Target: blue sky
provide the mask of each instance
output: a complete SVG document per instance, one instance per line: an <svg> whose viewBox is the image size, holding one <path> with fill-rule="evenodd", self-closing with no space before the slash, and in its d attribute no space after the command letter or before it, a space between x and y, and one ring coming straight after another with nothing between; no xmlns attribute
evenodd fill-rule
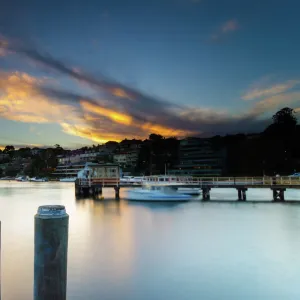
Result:
<svg viewBox="0 0 300 300"><path fill-rule="evenodd" d="M151 131L161 131L153 125L172 128L171 134L178 135L226 133L237 131L255 131L263 129L271 115L284 106L289 106L296 109L300 107L299 74L300 65L299 4L297 0L278 1L197 0L99 1L21 1L9 1L0 12L0 38L11 46L2 50L0 57L0 67L3 80L0 96L7 97L8 89L3 89L9 77L16 71L27 74L36 79L46 78L46 84L57 87L96 99L105 98L115 102L107 107L102 103L98 104L103 108L116 109L121 113L132 115L134 108L127 105L117 105L118 99L111 100L110 94L85 84L52 67L46 66L15 49L25 47L49 55L69 67L94 78L109 78L110 82L121 84L123 88L132 88L159 101L169 101L166 118L142 104L148 100L139 99L140 107L138 118L150 125L145 128L141 124L123 129L128 125L107 117L101 112L96 124L85 117L81 122L77 117L66 120L46 118L43 122L26 122L20 117L10 117L16 108L8 105L6 100L2 105L11 112L0 115L0 125L8 133L0 137L0 144L6 144L11 140L24 144L53 144L55 140L62 145L70 147L121 138L119 130L130 137L144 138ZM51 105L58 105L65 99L48 99ZM182 106L174 117L172 104ZM32 109L32 114L41 114L41 111ZM110 137L106 132L112 129ZM99 113L88 111L94 115ZM22 84L17 87L22 90ZM10 100L16 96L11 95Z"/></svg>

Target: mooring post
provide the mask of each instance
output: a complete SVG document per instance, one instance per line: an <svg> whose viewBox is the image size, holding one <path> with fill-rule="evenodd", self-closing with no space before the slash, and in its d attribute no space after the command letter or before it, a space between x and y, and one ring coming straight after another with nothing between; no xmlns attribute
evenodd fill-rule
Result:
<svg viewBox="0 0 300 300"><path fill-rule="evenodd" d="M34 255L34 300L66 300L67 270L68 231L69 217L64 206L58 205L46 205L38 207L38 211L35 217Z"/></svg>
<svg viewBox="0 0 300 300"><path fill-rule="evenodd" d="M117 200L121 199L120 198L119 194L120 188L119 186L116 186L114 187L115 191L115 199Z"/></svg>

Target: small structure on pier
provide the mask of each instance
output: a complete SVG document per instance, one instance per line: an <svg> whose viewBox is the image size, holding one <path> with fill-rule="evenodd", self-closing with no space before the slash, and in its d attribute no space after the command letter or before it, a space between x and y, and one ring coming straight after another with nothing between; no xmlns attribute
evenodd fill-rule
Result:
<svg viewBox="0 0 300 300"><path fill-rule="evenodd" d="M120 171L119 165L115 164L103 164L87 163L84 169L78 173L78 176L75 182L75 194L84 196L85 195L91 195L95 196L102 195L102 188L107 186L115 188L116 198L119 198Z"/></svg>

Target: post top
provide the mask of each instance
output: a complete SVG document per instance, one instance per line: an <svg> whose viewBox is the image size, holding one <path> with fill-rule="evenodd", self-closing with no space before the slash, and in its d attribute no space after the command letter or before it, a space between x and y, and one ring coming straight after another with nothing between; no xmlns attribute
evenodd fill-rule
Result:
<svg viewBox="0 0 300 300"><path fill-rule="evenodd" d="M42 205L44 206L39 206L37 213L37 215L42 216L61 216L66 215L66 211L65 206L61 205Z"/></svg>

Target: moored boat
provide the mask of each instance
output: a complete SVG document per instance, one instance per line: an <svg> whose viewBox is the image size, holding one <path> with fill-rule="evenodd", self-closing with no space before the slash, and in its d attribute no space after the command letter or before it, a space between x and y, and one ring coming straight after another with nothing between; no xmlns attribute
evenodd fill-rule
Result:
<svg viewBox="0 0 300 300"><path fill-rule="evenodd" d="M195 186L196 187L183 187L183 185L198 185L189 177L181 177L165 175L159 175L157 176L149 176L143 177L143 183L153 184L165 186L166 185L171 187L175 190L180 194L184 194L196 196L200 195L202 192L200 188Z"/></svg>
<svg viewBox="0 0 300 300"><path fill-rule="evenodd" d="M15 180L21 182L25 182L29 181L29 177L27 176L18 176L20 177L16 177Z"/></svg>
<svg viewBox="0 0 300 300"><path fill-rule="evenodd" d="M168 186L144 184L142 188L133 188L127 191L127 200L138 201L156 201L160 202L167 201L189 201L193 199L192 196L185 194L178 193L177 191Z"/></svg>
<svg viewBox="0 0 300 300"><path fill-rule="evenodd" d="M67 177L66 178L62 178L61 177L60 182L75 182L76 181L76 177Z"/></svg>
<svg viewBox="0 0 300 300"><path fill-rule="evenodd" d="M45 178L40 178L34 177L29 180L32 182L46 182L49 181Z"/></svg>

